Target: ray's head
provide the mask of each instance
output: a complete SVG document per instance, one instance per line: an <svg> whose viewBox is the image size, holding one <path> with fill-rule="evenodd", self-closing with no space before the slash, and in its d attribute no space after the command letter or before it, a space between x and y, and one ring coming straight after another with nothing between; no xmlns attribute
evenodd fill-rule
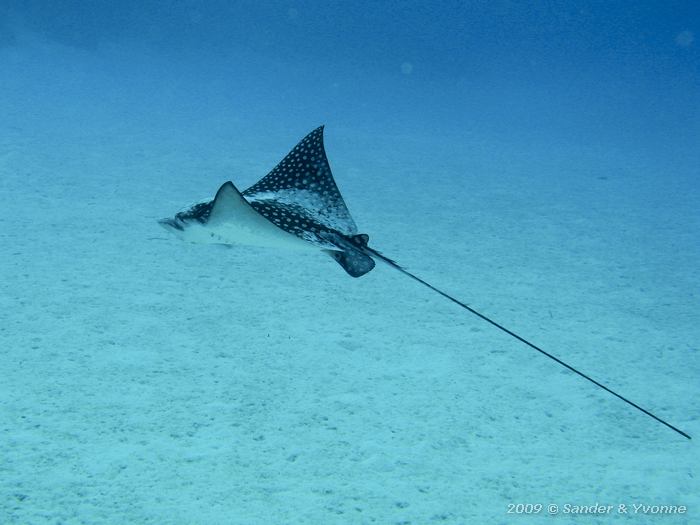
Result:
<svg viewBox="0 0 700 525"><path fill-rule="evenodd" d="M185 238L186 231L192 229L193 226L203 226L207 221L211 212L213 201L208 201L195 204L187 209L180 212L171 218L165 218L158 220L158 223L167 231L181 238Z"/></svg>
<svg viewBox="0 0 700 525"><path fill-rule="evenodd" d="M158 220L158 224L160 224L167 232L178 234L184 231L184 223L176 217L170 218L165 218Z"/></svg>

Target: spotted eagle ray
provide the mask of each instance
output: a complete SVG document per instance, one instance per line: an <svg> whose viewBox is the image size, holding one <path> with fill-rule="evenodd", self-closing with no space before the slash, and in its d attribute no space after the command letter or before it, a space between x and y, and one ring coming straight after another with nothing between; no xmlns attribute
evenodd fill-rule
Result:
<svg viewBox="0 0 700 525"><path fill-rule="evenodd" d="M323 143L323 125L301 140L273 170L249 188L241 193L231 181L225 182L218 190L214 199L198 203L174 216L158 221L162 226L182 239L189 242L323 251L332 257L351 277L360 277L371 271L377 260L395 269L545 356L690 440L690 435L645 409L461 301L418 277L394 261L368 245L369 235L359 232L333 177Z"/></svg>

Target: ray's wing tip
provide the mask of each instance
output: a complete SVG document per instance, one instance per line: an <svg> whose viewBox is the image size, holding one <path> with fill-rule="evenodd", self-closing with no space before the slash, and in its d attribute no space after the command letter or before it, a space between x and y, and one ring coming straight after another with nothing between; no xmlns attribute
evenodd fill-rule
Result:
<svg viewBox="0 0 700 525"><path fill-rule="evenodd" d="M223 191L230 186L233 186L235 189L235 186L232 181L229 180L225 182L218 188L217 195Z"/></svg>
<svg viewBox="0 0 700 525"><path fill-rule="evenodd" d="M221 185L217 191L215 196L212 202L215 202L220 199L223 195L232 193L237 194L241 194L240 190L238 189L232 181L228 180Z"/></svg>
<svg viewBox="0 0 700 525"><path fill-rule="evenodd" d="M301 144L310 141L313 143L320 143L322 148L323 146L324 138L324 134L325 124L322 124L317 127L308 133L300 143Z"/></svg>

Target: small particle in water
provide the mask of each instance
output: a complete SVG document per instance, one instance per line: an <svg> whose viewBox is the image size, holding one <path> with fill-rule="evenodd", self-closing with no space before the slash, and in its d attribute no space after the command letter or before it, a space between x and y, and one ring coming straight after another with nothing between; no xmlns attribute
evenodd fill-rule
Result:
<svg viewBox="0 0 700 525"><path fill-rule="evenodd" d="M677 34L675 38L675 41L678 46L686 48L692 45L694 41L694 33L688 30L684 30Z"/></svg>

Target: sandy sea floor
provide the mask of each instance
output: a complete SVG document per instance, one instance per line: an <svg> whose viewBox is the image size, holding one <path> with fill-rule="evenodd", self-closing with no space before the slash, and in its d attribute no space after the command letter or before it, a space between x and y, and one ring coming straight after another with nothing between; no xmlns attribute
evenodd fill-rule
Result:
<svg viewBox="0 0 700 525"><path fill-rule="evenodd" d="M282 123L268 133L244 120L168 115L156 108L128 112L135 94L110 92L104 107L99 94L111 79L91 77L100 60L48 51L4 50L0 53L7 67L0 104L0 241L0 524L82 523L376 523L380 524L573 523L571 516L547 517L545 505L614 505L610 515L579 517L575 523L696 523L700 520L698 376L698 187L687 165L662 165L641 154L556 147L548 157L516 147L497 157L488 147L400 134L373 139L371 128L326 122L326 147L337 181L360 229L370 235L372 245L418 274L695 436L688 441L389 268L380 266L362 279L352 280L328 256L185 244L167 236L154 221L214 192L229 177L244 187L266 173L318 121ZM688 513L662 517L617 513L618 504L685 505ZM545 504L539 517L508 514L509 504Z"/></svg>

